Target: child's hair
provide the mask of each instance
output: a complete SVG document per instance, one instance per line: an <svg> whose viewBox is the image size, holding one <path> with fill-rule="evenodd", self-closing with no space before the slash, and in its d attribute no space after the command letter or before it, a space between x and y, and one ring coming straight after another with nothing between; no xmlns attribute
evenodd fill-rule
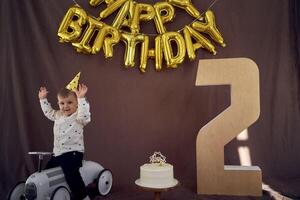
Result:
<svg viewBox="0 0 300 200"><path fill-rule="evenodd" d="M64 98L69 96L70 95L74 95L76 98L76 93L66 88L62 88L58 91L57 96L61 97L65 97Z"/></svg>

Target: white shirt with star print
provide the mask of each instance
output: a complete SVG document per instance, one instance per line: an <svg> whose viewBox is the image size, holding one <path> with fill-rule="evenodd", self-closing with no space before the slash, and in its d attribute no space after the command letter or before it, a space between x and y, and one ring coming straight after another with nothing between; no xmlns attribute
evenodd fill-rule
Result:
<svg viewBox="0 0 300 200"><path fill-rule="evenodd" d="M78 98L78 108L76 112L69 116L64 116L60 110L54 110L51 105L46 98L40 100L41 107L44 114L47 118L54 122L54 126L53 130L54 134L54 146L53 150L54 156L58 156L62 154L67 152L74 151L84 152L83 127L91 121L90 107L88 103L85 98Z"/></svg>

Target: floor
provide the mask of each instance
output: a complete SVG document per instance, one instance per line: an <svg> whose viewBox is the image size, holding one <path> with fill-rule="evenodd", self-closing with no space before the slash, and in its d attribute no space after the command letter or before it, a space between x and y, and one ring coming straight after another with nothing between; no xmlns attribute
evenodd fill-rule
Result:
<svg viewBox="0 0 300 200"><path fill-rule="evenodd" d="M177 188L170 190L166 192L162 192L161 196L161 200L296 200L300 200L300 179L296 179L294 180L287 180L283 181L273 180L269 180L262 185L263 191L262 197L252 197L248 196L244 197L236 196L231 196L209 195L197 195L195 189L183 186L178 186ZM154 192L145 191L137 187L135 188L129 188L119 187L115 186L107 196L103 197L98 196L93 199L96 200L155 200Z"/></svg>

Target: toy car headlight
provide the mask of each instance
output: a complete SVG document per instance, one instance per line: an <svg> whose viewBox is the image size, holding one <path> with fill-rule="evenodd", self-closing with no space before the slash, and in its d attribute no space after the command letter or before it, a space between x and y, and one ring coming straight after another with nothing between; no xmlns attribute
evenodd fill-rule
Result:
<svg viewBox="0 0 300 200"><path fill-rule="evenodd" d="M27 183L25 186L25 193L24 191L26 199L31 200L32 200L36 199L37 195L37 189L35 184L33 183Z"/></svg>

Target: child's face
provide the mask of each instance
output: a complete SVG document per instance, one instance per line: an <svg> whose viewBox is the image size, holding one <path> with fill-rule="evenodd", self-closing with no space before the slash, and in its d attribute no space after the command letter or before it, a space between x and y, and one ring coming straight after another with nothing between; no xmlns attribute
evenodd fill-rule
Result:
<svg viewBox="0 0 300 200"><path fill-rule="evenodd" d="M60 110L63 114L65 116L69 116L76 112L78 104L77 99L75 96L76 95L69 95L66 97L58 96L58 103Z"/></svg>

